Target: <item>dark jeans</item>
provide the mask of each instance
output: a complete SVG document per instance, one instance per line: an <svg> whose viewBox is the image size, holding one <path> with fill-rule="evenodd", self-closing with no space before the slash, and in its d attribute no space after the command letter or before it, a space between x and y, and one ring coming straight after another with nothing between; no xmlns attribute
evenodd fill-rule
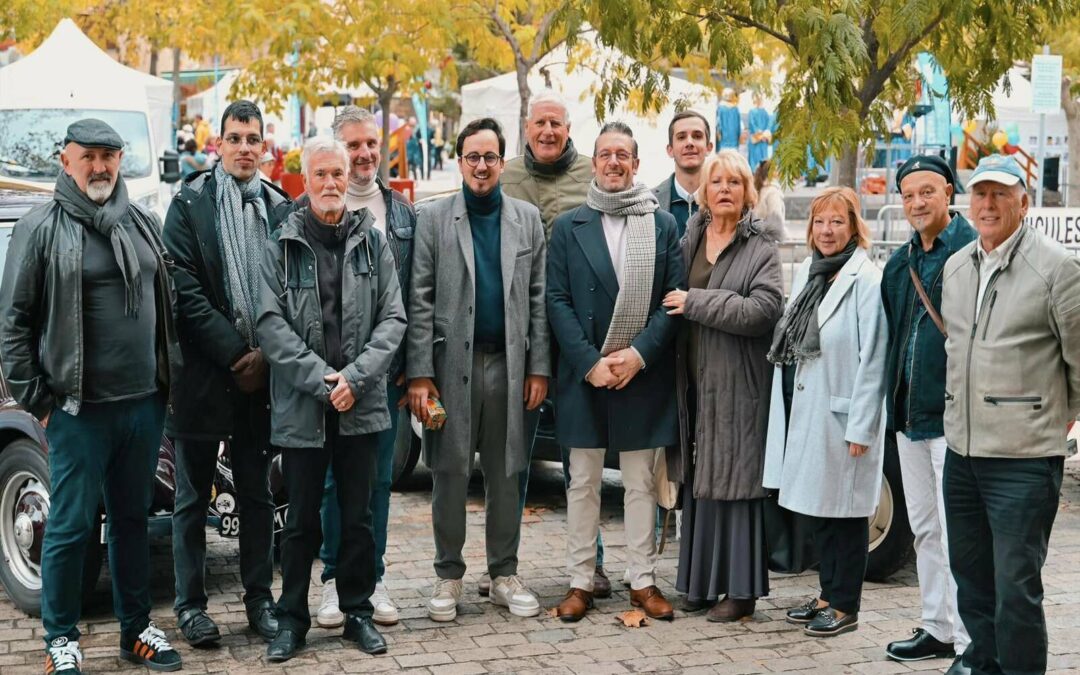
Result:
<svg viewBox="0 0 1080 675"><path fill-rule="evenodd" d="M376 582L381 581L385 572L384 559L387 541L387 531L395 446L402 411L397 408L397 402L405 392L405 387L387 383L387 398L391 422L391 428L374 434L377 440L377 461L375 482L371 492L370 507L374 528ZM326 474L321 512L321 522L323 541L319 554L324 566L321 579L324 583L336 577L337 555L341 539L341 517L337 502L337 489L332 466ZM407 428L402 432L412 434L411 428Z"/></svg>
<svg viewBox="0 0 1080 675"><path fill-rule="evenodd" d="M527 439L528 445L527 450L528 460L524 469L519 475L519 519L523 514L527 497L527 490L530 474L530 469L537 430L540 422L540 407L533 411L526 411L524 421L527 432ZM569 465L569 449L560 445L560 451L564 477L564 487L568 487L570 482ZM604 551L602 534L598 533L597 544L596 567L603 567L604 561ZM553 378L549 378L549 392L554 390L555 382Z"/></svg>
<svg viewBox="0 0 1080 675"><path fill-rule="evenodd" d="M105 403L83 403L77 417L54 408L47 427L51 489L49 521L42 549L42 587L41 606L46 644L61 636L78 641L80 634L77 626L81 611L84 555L87 543L97 530L99 505L103 496L107 519L108 556L113 586L114 609L124 636L137 636L148 624L150 614L148 516L152 501L155 475L164 420L165 398L155 394L144 398Z"/></svg>
<svg viewBox="0 0 1080 675"><path fill-rule="evenodd" d="M1064 457L1016 459L968 458L949 450L945 461L943 485L950 563L957 586L959 614L972 640L962 657L973 673L998 674L1045 673L1047 662L1048 637L1042 605L1043 591L1041 572L1047 553L1048 541L1057 511L1063 472Z"/></svg>
<svg viewBox="0 0 1080 675"><path fill-rule="evenodd" d="M255 428L269 424L269 419L252 409L266 403L255 398L246 408L240 406L234 422L234 432L229 444L230 462L240 518L239 549L240 576L245 592L243 599L246 606L252 607L266 600L272 601L274 504L269 479L272 460L268 439L268 428ZM176 597L174 607L177 614L187 609L207 609L207 598L205 584L206 516L217 466L219 441L176 439L176 493L173 517L173 553Z"/></svg>
<svg viewBox="0 0 1080 675"><path fill-rule="evenodd" d="M305 635L311 624L308 602L311 568L321 543L320 512L327 470L331 465L336 476L347 477L348 489L337 491L341 520L341 543L338 551L337 588L340 608L345 614L371 617L373 609L370 599L375 587L375 547L370 506L370 498L376 467L377 435L344 436L338 435L338 418L336 413L328 413L326 424L327 437L324 446L319 448L282 448L282 469L289 500L289 506L281 547L282 590L277 605L279 625Z"/></svg>
<svg viewBox="0 0 1080 675"><path fill-rule="evenodd" d="M819 554L819 577L821 588L820 598L836 609L847 614L858 613L861 603L861 594L868 558L869 536L867 518L815 518L816 526L815 538Z"/></svg>

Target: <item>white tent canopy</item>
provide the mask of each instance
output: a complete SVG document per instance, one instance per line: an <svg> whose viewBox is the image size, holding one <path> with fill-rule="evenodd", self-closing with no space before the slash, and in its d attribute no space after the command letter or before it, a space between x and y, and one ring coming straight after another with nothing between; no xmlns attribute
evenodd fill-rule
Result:
<svg viewBox="0 0 1080 675"><path fill-rule="evenodd" d="M631 127L638 142L641 162L637 180L651 186L658 183L672 172L673 164L666 154L668 124L675 111L674 101L684 99L690 103L689 108L701 113L713 124L715 119L716 94L706 87L672 77L669 92L670 102L658 114L646 115L631 111L624 105L605 119L625 121ZM593 145L602 124L595 119L594 98L598 79L591 69L579 66L570 71L566 46L552 52L533 68L528 79L531 91L535 94L546 87L543 69L551 80L551 88L563 96L568 105L571 124L571 137L581 154L591 155ZM515 73L509 73L462 86L462 123L481 117L493 117L502 127L506 139L508 156L516 155L519 135L518 122L520 103Z"/></svg>
<svg viewBox="0 0 1080 675"><path fill-rule="evenodd" d="M156 155L173 146L174 135L172 129L173 87L171 82L125 66L117 62L90 40L71 19L63 19L45 41L29 55L0 70L0 107L14 109L53 108L62 107L61 101L71 100L73 107L110 110L146 110L149 114Z"/></svg>

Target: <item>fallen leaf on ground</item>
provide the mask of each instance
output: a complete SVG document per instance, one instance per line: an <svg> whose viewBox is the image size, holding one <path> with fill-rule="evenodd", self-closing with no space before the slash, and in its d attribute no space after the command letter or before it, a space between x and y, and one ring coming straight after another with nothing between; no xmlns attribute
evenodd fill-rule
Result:
<svg viewBox="0 0 1080 675"><path fill-rule="evenodd" d="M558 607L554 607L547 610L546 615L550 618L558 618Z"/></svg>
<svg viewBox="0 0 1080 675"><path fill-rule="evenodd" d="M636 628L649 625L648 619L643 611L639 609L633 609L619 614L615 616L616 621L621 622L625 627L632 628Z"/></svg>

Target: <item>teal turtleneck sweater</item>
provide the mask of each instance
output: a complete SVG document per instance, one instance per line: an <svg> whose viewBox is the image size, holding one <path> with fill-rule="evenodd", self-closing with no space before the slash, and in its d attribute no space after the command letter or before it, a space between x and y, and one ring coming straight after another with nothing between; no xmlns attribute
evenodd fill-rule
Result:
<svg viewBox="0 0 1080 675"><path fill-rule="evenodd" d="M475 289L474 340L476 344L490 344L505 345L505 323L501 255L501 221L502 199L501 186L497 186L489 195L481 196L474 194L467 185L463 185L463 192L472 235L474 253Z"/></svg>

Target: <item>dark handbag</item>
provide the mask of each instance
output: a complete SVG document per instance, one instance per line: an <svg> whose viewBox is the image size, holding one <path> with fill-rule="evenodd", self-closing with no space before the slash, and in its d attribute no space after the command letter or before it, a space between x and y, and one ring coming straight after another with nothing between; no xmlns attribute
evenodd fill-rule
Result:
<svg viewBox="0 0 1080 675"><path fill-rule="evenodd" d="M768 555L768 564L770 571L781 573L800 573L818 564L817 554L814 538L815 525L811 517L793 512L779 505L778 500L778 493L774 491L764 499L764 522Z"/></svg>

